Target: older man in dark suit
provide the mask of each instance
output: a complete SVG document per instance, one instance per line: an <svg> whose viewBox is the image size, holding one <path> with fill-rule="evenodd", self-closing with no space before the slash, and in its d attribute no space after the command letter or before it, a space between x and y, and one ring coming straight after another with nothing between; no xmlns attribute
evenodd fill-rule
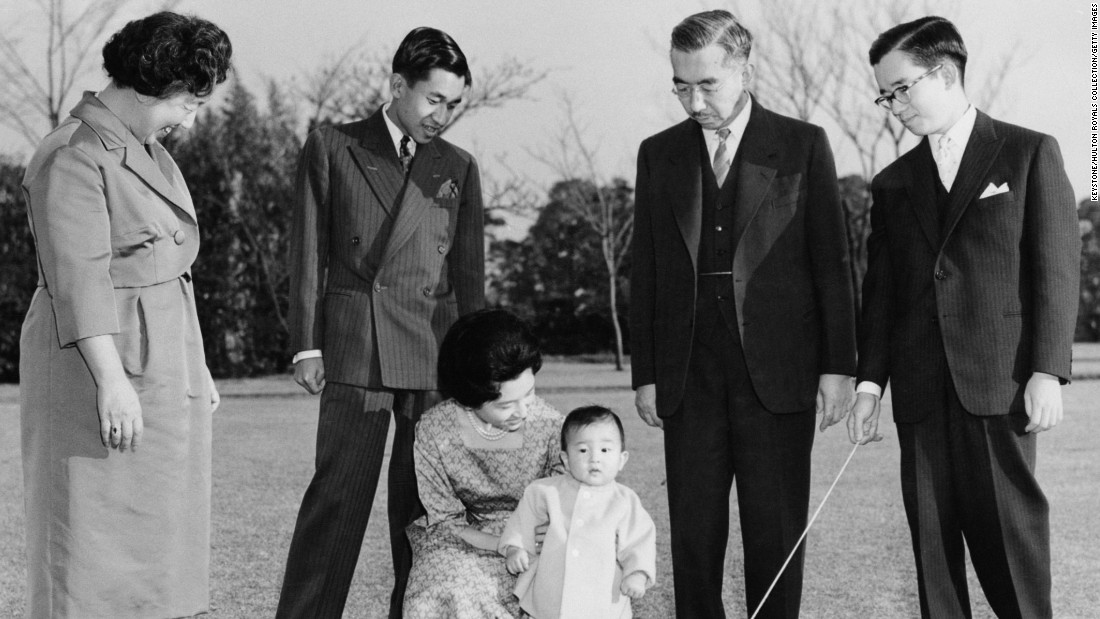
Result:
<svg viewBox="0 0 1100 619"><path fill-rule="evenodd" d="M869 49L880 94L876 100L912 132L926 138L874 178L869 268L863 287L863 316L859 338L859 395L848 427L854 442L877 439L878 398L889 381L901 452L902 491L916 559L921 613L925 618L971 617L966 575L964 539L988 602L999 617L1051 617L1049 507L1034 475L1037 433L1055 426L1062 416L1060 383L1068 382L1078 297L1079 238L1074 200L1056 141L1051 137L992 119L970 105L963 85L967 52L957 29L944 18L927 17L886 30Z"/></svg>
<svg viewBox="0 0 1100 619"><path fill-rule="evenodd" d="M298 200L293 222L290 321L296 381L311 393L322 393L314 475L301 506L289 554L278 611L278 617L339 617L342 613L377 486L392 410L396 424L388 481L388 512L395 577L389 616L398 619L412 558L403 528L422 511L417 494L412 452L413 428L420 413L438 400L436 368L439 343L457 317L484 305L482 205L478 167L472 156L439 138L470 84L470 72L463 52L448 34L427 27L410 31L394 57L391 83L392 101L368 119L312 132L303 148L298 169Z"/></svg>
<svg viewBox="0 0 1100 619"><path fill-rule="evenodd" d="M722 587L729 522L729 492L736 479L745 559L746 595L749 608L755 608L806 526L815 407L823 413L822 428L842 418L850 400L855 361L854 313L845 229L833 159L826 136L820 128L770 112L749 96L751 34L727 11L712 11L690 16L673 29L671 59L675 93L691 118L643 141L638 158L630 324L633 380L639 414L649 424L664 429L677 616L697 618L723 617ZM802 577L801 551L765 604L760 617L796 617L799 612Z"/></svg>

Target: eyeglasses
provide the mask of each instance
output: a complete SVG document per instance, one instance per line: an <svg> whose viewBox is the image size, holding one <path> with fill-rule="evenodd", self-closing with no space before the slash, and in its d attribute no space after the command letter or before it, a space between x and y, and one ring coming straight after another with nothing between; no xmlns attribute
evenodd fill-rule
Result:
<svg viewBox="0 0 1100 619"><path fill-rule="evenodd" d="M880 96L874 100L875 104L887 110L892 110L892 105L894 101L904 104L911 102L910 89L924 78L940 69L943 65L939 64L910 82L894 89L891 93Z"/></svg>
<svg viewBox="0 0 1100 619"><path fill-rule="evenodd" d="M675 85L670 92L682 101L689 101L693 99L696 90L705 98L715 95L722 89L726 82L724 81L716 84L712 83L705 83L694 85L680 83Z"/></svg>

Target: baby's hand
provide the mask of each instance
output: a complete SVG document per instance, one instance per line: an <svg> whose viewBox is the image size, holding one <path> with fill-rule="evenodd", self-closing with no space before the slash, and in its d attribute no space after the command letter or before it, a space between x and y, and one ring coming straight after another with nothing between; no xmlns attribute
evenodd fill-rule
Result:
<svg viewBox="0 0 1100 619"><path fill-rule="evenodd" d="M508 546L506 553L506 566L509 572L514 575L524 572L528 569L530 560L527 551L522 548L515 546Z"/></svg>
<svg viewBox="0 0 1100 619"><path fill-rule="evenodd" d="M636 571L622 579L620 587L621 593L634 600L640 599L644 595L647 579L644 573L640 571Z"/></svg>

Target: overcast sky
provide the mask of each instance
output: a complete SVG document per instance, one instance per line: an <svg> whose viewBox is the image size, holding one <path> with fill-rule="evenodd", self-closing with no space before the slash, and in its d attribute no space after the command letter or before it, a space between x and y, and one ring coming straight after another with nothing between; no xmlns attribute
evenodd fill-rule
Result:
<svg viewBox="0 0 1100 619"><path fill-rule="evenodd" d="M549 147L562 119L560 92L570 95L591 144L598 145L600 166L604 175L632 178L639 141L683 118L683 111L668 90L672 81L666 47L670 30L684 16L708 8L744 9L743 20L753 30L757 2L707 3L696 0L660 1L620 0L182 0L176 9L212 20L229 33L234 45L234 61L240 77L257 94L265 78L290 79L303 74L358 42L389 55L407 31L422 24L444 29L456 39L475 66L493 65L510 56L551 73L532 93L535 100L510 103L500 110L486 110L461 121L447 137L476 154L490 172L501 155L509 166L541 181L553 178L551 171L528 154ZM1001 119L1054 135L1059 141L1077 198L1087 195L1089 176L1089 3L1079 0L972 0L934 2L927 3L959 27L971 53L967 84L973 86L1009 46L1022 46L1024 62L1007 76L993 114ZM0 0L0 20L27 20L36 5L28 0ZM830 132L841 174L857 172L857 162L839 134ZM26 154L30 148L9 133L0 134L0 151ZM124 19L137 17L156 4L155 0L133 1ZM104 79L99 72L90 74L80 89L101 89Z"/></svg>

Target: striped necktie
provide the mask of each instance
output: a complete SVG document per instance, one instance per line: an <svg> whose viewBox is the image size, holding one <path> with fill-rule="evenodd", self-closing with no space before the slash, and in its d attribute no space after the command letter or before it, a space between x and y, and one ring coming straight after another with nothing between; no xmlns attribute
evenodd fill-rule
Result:
<svg viewBox="0 0 1100 619"><path fill-rule="evenodd" d="M731 166L731 158L727 156L727 139L731 133L729 128L723 128L717 131L719 142L712 164L718 187L722 186Z"/></svg>
<svg viewBox="0 0 1100 619"><path fill-rule="evenodd" d="M404 135L401 139L400 143L399 156L405 175L408 176L411 166L413 156L409 148L410 136Z"/></svg>

